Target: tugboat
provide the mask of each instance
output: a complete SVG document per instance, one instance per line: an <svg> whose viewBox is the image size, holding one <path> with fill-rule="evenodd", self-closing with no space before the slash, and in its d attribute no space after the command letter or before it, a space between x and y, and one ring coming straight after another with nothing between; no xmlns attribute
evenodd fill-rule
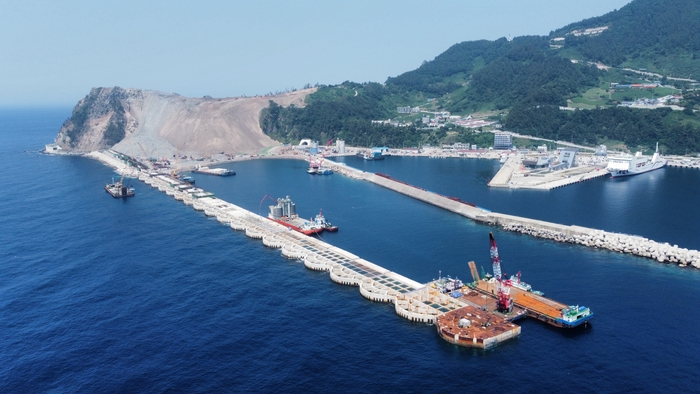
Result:
<svg viewBox="0 0 700 394"><path fill-rule="evenodd" d="M333 225L325 219L321 210L319 214L315 216L314 222L322 226L324 231L334 232L338 231L338 226Z"/></svg>
<svg viewBox="0 0 700 394"><path fill-rule="evenodd" d="M113 182L105 185L105 191L107 192L115 198L122 198L133 197L135 194L134 188L125 186L123 183L124 176L123 174L118 182L111 181Z"/></svg>

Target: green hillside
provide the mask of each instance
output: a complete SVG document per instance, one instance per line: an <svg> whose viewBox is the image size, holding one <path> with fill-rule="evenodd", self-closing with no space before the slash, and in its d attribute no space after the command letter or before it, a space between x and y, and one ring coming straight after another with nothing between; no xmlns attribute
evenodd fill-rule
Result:
<svg viewBox="0 0 700 394"><path fill-rule="evenodd" d="M598 17L592 18L566 26L551 33L549 38L564 37L565 43L563 49L568 56L594 61L599 61L608 66L642 69L668 76L699 79L700 75L700 40L698 36L700 29L700 2L692 0L656 1L648 0L637 0L620 9ZM577 36L571 33L597 27L608 27L605 31L598 35L581 35Z"/></svg>
<svg viewBox="0 0 700 394"><path fill-rule="evenodd" d="M470 41L456 44L416 69L388 79L385 84L348 82L335 86L324 86L308 97L306 108L282 108L274 105L262 112L261 123L264 132L277 139L292 142L304 138L313 138L322 141L332 138L344 139L350 145L415 146L419 144L479 140L474 132L451 125L442 129L426 128L420 116L434 116L429 112L446 111L459 115L486 113L512 131L543 137L566 136L566 140L593 145L614 139L631 147L652 146L659 140L668 153L700 152L700 114L694 113L700 106L694 89L700 86L690 81L674 79L682 77L700 78L700 0L682 0L664 2L636 0L619 10L572 24L552 32L549 36L525 36L512 39ZM675 94L684 94L680 104L687 107L683 112L666 109L633 109L616 107L621 102L646 98L652 100ZM614 82L621 85L642 84L644 89L610 89ZM419 107L422 113L398 113L397 107ZM558 108L567 106L578 111L563 111ZM665 86L650 87L657 80ZM612 68L602 69L596 63L601 63Z"/></svg>

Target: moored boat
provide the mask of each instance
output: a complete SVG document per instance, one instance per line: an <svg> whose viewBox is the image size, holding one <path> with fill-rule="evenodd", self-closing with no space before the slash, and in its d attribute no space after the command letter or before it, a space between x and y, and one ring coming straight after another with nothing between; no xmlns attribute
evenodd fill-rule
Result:
<svg viewBox="0 0 700 394"><path fill-rule="evenodd" d="M324 227L313 220L309 221L302 219L296 214L296 207L288 195L286 198L277 198L277 205L270 206L270 212L268 215L268 219L283 225L291 229L302 233L306 235L310 235L318 233L324 230Z"/></svg>
<svg viewBox="0 0 700 394"><path fill-rule="evenodd" d="M106 192L107 192L115 198L122 198L133 197L135 194L134 188L123 185L120 181L115 183L107 184L105 187Z"/></svg>
<svg viewBox="0 0 700 394"><path fill-rule="evenodd" d="M210 175L224 176L231 176L236 175L236 172L228 169L222 168L210 168L206 166L199 166L191 172Z"/></svg>
<svg viewBox="0 0 700 394"><path fill-rule="evenodd" d="M338 226L333 225L325 219L321 210L319 214L314 218L314 222L322 226L324 231L335 232L338 230Z"/></svg>
<svg viewBox="0 0 700 394"><path fill-rule="evenodd" d="M667 160L661 158L658 149L658 142L656 145L656 151L652 157L643 156L641 152L637 152L634 156L629 155L610 158L606 169L611 175L612 178L617 177L630 176L639 174L662 168L667 165Z"/></svg>
<svg viewBox="0 0 700 394"><path fill-rule="evenodd" d="M333 170L331 168L327 167L320 167L316 170L316 174L321 175L329 175L333 174Z"/></svg>

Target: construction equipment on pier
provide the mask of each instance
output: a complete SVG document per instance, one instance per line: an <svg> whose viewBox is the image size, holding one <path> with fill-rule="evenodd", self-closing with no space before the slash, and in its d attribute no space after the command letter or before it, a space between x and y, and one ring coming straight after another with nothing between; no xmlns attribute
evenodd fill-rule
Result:
<svg viewBox="0 0 700 394"><path fill-rule="evenodd" d="M125 176L125 172L123 172L119 181L117 182L111 181L113 182L105 185L105 191L107 192L115 198L123 198L132 197L136 194L132 187L128 187L123 184L123 181Z"/></svg>
<svg viewBox="0 0 700 394"><path fill-rule="evenodd" d="M510 296L510 289L512 284L510 279L504 279L501 270L500 260L497 245L492 233L490 233L490 254L492 262L494 279L497 281L498 309L501 312L507 313L512 312L513 306L513 301Z"/></svg>

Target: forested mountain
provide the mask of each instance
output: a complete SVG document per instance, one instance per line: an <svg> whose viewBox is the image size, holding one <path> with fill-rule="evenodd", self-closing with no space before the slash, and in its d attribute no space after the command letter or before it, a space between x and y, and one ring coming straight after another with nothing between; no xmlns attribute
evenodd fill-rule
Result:
<svg viewBox="0 0 700 394"><path fill-rule="evenodd" d="M569 55L574 56L578 55L585 59L602 62L608 66L641 68L667 75L686 78L693 75L696 80L700 75L700 0L675 0L671 1L637 0L620 9L598 17L592 18L566 26L551 33L549 38L565 37L565 47ZM602 26L608 27L602 34L590 36L569 34L575 30L582 30Z"/></svg>
<svg viewBox="0 0 700 394"><path fill-rule="evenodd" d="M352 145L376 145L403 146L452 140L471 141L476 136L463 130L454 129L457 133L425 129L416 117L399 117L396 106L420 106L423 110L429 102L431 110L465 114L488 111L502 121L508 130L544 137L559 136L574 142L593 144L614 139L631 147L653 146L657 140L670 152L683 153L688 149L700 153L700 115L692 111L693 105L699 110L697 96L687 92L683 104L689 108L681 114L668 111L616 108L617 100L628 100L627 93L614 97L608 89L610 82L642 83L645 76L624 71L623 67L661 73L665 78L650 76L650 81L659 79L666 83L667 77L700 78L700 0L677 0L670 2L635 0L619 10L572 24L552 32L549 36L528 36L491 41L483 40L458 43L414 70L389 79L382 85L374 83L356 84L349 82L336 86L322 87L308 98L306 108L273 106L262 112L261 123L264 132L276 139L290 142L305 138L342 138ZM585 107L593 110L561 111L558 107L584 101L583 95L596 96ZM413 122L409 126L395 127L370 121L395 118ZM647 92L653 98L676 90L667 89ZM672 81L684 89L695 87L689 81ZM595 66L600 62L616 68L602 70Z"/></svg>

